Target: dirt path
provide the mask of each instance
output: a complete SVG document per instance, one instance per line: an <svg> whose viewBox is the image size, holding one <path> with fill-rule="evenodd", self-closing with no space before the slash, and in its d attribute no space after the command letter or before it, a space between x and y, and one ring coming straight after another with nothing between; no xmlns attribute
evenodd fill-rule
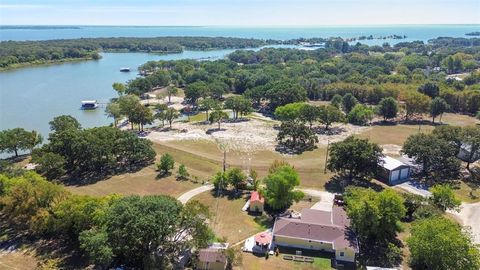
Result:
<svg viewBox="0 0 480 270"><path fill-rule="evenodd" d="M191 190L185 193L178 197L178 199L182 204L186 204L191 198L199 194L213 189L215 187L212 185L205 185Z"/></svg>
<svg viewBox="0 0 480 270"><path fill-rule="evenodd" d="M473 241L478 244L480 244L480 202L476 203L462 203L460 212L450 212L454 215L461 220L463 226L471 227L471 232L473 236Z"/></svg>

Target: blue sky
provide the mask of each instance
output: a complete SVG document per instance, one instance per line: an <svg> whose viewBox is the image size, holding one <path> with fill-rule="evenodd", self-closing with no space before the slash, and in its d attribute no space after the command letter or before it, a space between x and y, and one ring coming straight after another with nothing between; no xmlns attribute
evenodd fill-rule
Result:
<svg viewBox="0 0 480 270"><path fill-rule="evenodd" d="M83 25L239 25L248 26L263 25L267 26L284 25L357 25L400 24L467 24L480 23L480 0L328 0L156 0L41 0L0 0L0 24Z"/></svg>

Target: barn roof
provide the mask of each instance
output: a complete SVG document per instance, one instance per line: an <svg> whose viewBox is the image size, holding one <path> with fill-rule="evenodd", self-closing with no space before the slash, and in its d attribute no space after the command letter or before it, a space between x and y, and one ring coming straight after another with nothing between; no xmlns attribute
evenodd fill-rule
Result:
<svg viewBox="0 0 480 270"><path fill-rule="evenodd" d="M403 166L410 166L400 161L389 156L385 156L381 158L379 165L386 169L391 171Z"/></svg>
<svg viewBox="0 0 480 270"><path fill-rule="evenodd" d="M251 193L250 202L260 201L258 202L264 203L264 198L258 193L260 192L254 191Z"/></svg>

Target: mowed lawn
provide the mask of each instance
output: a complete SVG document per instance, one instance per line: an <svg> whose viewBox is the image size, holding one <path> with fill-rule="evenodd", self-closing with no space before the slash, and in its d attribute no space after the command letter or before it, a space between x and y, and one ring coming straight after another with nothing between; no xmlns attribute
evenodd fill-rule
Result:
<svg viewBox="0 0 480 270"><path fill-rule="evenodd" d="M331 267L331 260L327 258L315 258L314 263L297 262L285 260L283 258L283 253L278 256L269 256L268 260L263 257L259 257L250 253L242 253L242 265L234 267L234 269L243 270L328 270L335 269Z"/></svg>

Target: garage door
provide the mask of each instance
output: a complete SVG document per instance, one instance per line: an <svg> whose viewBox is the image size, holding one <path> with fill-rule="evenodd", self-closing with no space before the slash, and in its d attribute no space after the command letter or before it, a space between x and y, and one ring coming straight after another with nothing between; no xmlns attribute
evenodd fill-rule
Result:
<svg viewBox="0 0 480 270"><path fill-rule="evenodd" d="M409 168L405 168L401 170L400 177L401 180L407 179L409 175Z"/></svg>
<svg viewBox="0 0 480 270"><path fill-rule="evenodd" d="M396 171L392 171L391 175L390 182L393 183L397 181L398 181L399 177L399 172L401 171L397 170L394 170Z"/></svg>

